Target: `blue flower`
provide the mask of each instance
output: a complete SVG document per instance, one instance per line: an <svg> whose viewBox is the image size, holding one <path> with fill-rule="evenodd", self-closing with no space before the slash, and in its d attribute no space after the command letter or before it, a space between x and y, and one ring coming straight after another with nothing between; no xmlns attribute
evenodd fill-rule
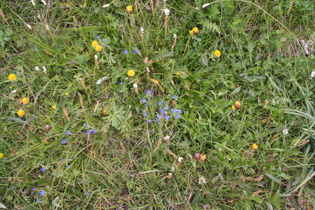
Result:
<svg viewBox="0 0 315 210"><path fill-rule="evenodd" d="M45 191L41 190L40 192L39 190L39 195L42 196L45 194Z"/></svg>
<svg viewBox="0 0 315 210"><path fill-rule="evenodd" d="M87 129L86 134L90 135L92 133L90 132L92 131L88 130Z"/></svg>
<svg viewBox="0 0 315 210"><path fill-rule="evenodd" d="M178 119L180 118L180 114L178 114L174 117Z"/></svg>
<svg viewBox="0 0 315 210"><path fill-rule="evenodd" d="M171 113L172 111L173 113L177 111L176 109L171 109Z"/></svg>
<svg viewBox="0 0 315 210"><path fill-rule="evenodd" d="M147 122L150 123L153 121L149 119L148 118Z"/></svg>
<svg viewBox="0 0 315 210"><path fill-rule="evenodd" d="M70 165L66 165L66 168L70 167Z"/></svg>
<svg viewBox="0 0 315 210"><path fill-rule="evenodd" d="M40 202L41 200L40 199L36 199L36 202Z"/></svg>
<svg viewBox="0 0 315 210"><path fill-rule="evenodd" d="M95 129L94 129L90 132L94 134L98 131Z"/></svg>
<svg viewBox="0 0 315 210"><path fill-rule="evenodd" d="M144 118L145 117L149 115L147 113L143 113Z"/></svg>
<svg viewBox="0 0 315 210"><path fill-rule="evenodd" d="M61 143L64 144L68 143L68 139L65 139L64 141L63 139Z"/></svg>
<svg viewBox="0 0 315 210"><path fill-rule="evenodd" d="M108 39L103 39L103 40L106 44L108 41Z"/></svg>
<svg viewBox="0 0 315 210"><path fill-rule="evenodd" d="M141 99L141 101L143 104L146 103L146 99L142 98L144 99Z"/></svg>
<svg viewBox="0 0 315 210"><path fill-rule="evenodd" d="M97 36L95 37L98 39L101 37Z"/></svg>
<svg viewBox="0 0 315 210"><path fill-rule="evenodd" d="M183 112L181 111L183 110L179 109L177 110L178 114L181 114Z"/></svg>
<svg viewBox="0 0 315 210"><path fill-rule="evenodd" d="M178 96L174 95L173 98L175 100L177 100Z"/></svg>
<svg viewBox="0 0 315 210"><path fill-rule="evenodd" d="M122 85L125 83L121 81L119 84Z"/></svg>
<svg viewBox="0 0 315 210"><path fill-rule="evenodd" d="M134 54L138 54L137 53L135 50L131 52Z"/></svg>
<svg viewBox="0 0 315 210"><path fill-rule="evenodd" d="M158 118L157 117L155 121L158 122L161 120Z"/></svg>
<svg viewBox="0 0 315 210"><path fill-rule="evenodd" d="M67 135L71 135L71 131L70 130L66 131L65 135L66 134Z"/></svg>
<svg viewBox="0 0 315 210"><path fill-rule="evenodd" d="M146 94L149 95L152 93L150 90L146 90Z"/></svg>
<svg viewBox="0 0 315 210"><path fill-rule="evenodd" d="M165 108L163 109L168 110L169 108L169 106L165 106Z"/></svg>
<svg viewBox="0 0 315 210"><path fill-rule="evenodd" d="M158 104L160 107L163 103L164 102L158 102Z"/></svg>
<svg viewBox="0 0 315 210"><path fill-rule="evenodd" d="M31 194L34 194L34 191L37 189L35 188L30 189L32 190Z"/></svg>
<svg viewBox="0 0 315 210"><path fill-rule="evenodd" d="M159 113L157 116L158 119L161 119L162 117L161 113L160 115Z"/></svg>
<svg viewBox="0 0 315 210"><path fill-rule="evenodd" d="M86 124L84 124L84 127L88 129L88 125Z"/></svg>
<svg viewBox="0 0 315 210"><path fill-rule="evenodd" d="M165 117L166 122L167 121L171 118L167 115Z"/></svg>
<svg viewBox="0 0 315 210"><path fill-rule="evenodd" d="M124 54L128 54L128 50L125 49L123 52Z"/></svg>
<svg viewBox="0 0 315 210"><path fill-rule="evenodd" d="M89 192L87 191L84 193L87 195L89 195Z"/></svg>
<svg viewBox="0 0 315 210"><path fill-rule="evenodd" d="M44 167L42 167L41 171L44 172L46 171L46 168Z"/></svg>

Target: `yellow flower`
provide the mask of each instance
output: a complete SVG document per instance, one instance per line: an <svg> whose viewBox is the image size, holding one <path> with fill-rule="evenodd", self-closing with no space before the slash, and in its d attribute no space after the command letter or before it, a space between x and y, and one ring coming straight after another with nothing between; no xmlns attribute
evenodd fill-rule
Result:
<svg viewBox="0 0 315 210"><path fill-rule="evenodd" d="M29 99L25 97L26 98L22 98L21 102L25 105L29 103Z"/></svg>
<svg viewBox="0 0 315 210"><path fill-rule="evenodd" d="M198 27L194 27L191 31L188 32L192 35L198 35L199 34L199 30Z"/></svg>
<svg viewBox="0 0 315 210"><path fill-rule="evenodd" d="M95 48L96 51L100 52L102 50L102 46L98 45L96 45Z"/></svg>
<svg viewBox="0 0 315 210"><path fill-rule="evenodd" d="M132 5L131 7L130 5L126 7L126 12L130 14L130 12L131 14L133 10Z"/></svg>
<svg viewBox="0 0 315 210"><path fill-rule="evenodd" d="M257 144L253 144L251 147L252 150L257 150L258 149L258 145Z"/></svg>
<svg viewBox="0 0 315 210"><path fill-rule="evenodd" d="M25 111L23 110L19 110L17 113L18 115L22 117L23 116L25 115Z"/></svg>
<svg viewBox="0 0 315 210"><path fill-rule="evenodd" d="M93 41L92 44L93 47L95 48L98 44L98 42L97 41Z"/></svg>
<svg viewBox="0 0 315 210"><path fill-rule="evenodd" d="M0 158L3 158L4 156L4 154L2 153L0 153Z"/></svg>
<svg viewBox="0 0 315 210"><path fill-rule="evenodd" d="M178 76L180 75L180 72L176 72L175 75Z"/></svg>
<svg viewBox="0 0 315 210"><path fill-rule="evenodd" d="M129 77L133 77L135 75L135 71L133 70L129 70L127 73L127 74Z"/></svg>
<svg viewBox="0 0 315 210"><path fill-rule="evenodd" d="M69 96L69 93L67 92L63 95L68 96Z"/></svg>
<svg viewBox="0 0 315 210"><path fill-rule="evenodd" d="M219 50L215 50L217 51L214 51L214 56L216 57L220 57L221 56L221 52Z"/></svg>
<svg viewBox="0 0 315 210"><path fill-rule="evenodd" d="M241 103L238 101L237 100L234 104L233 106L232 104L232 109L235 110L240 108L241 107Z"/></svg>
<svg viewBox="0 0 315 210"><path fill-rule="evenodd" d="M202 154L200 156L200 160L203 161L207 160L206 159L206 155Z"/></svg>
<svg viewBox="0 0 315 210"><path fill-rule="evenodd" d="M15 81L17 78L15 74L10 74L8 77L9 80L11 81Z"/></svg>
<svg viewBox="0 0 315 210"><path fill-rule="evenodd" d="M51 108L53 109L57 109L56 105L52 105Z"/></svg>

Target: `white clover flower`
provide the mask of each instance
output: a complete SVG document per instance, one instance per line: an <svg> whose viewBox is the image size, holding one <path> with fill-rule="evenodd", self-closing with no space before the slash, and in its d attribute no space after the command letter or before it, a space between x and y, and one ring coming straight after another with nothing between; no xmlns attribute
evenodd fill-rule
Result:
<svg viewBox="0 0 315 210"><path fill-rule="evenodd" d="M282 131L284 135L287 135L288 133L288 129L285 129Z"/></svg>
<svg viewBox="0 0 315 210"><path fill-rule="evenodd" d="M169 140L170 138L170 136L166 136L165 135L164 140Z"/></svg>
<svg viewBox="0 0 315 210"><path fill-rule="evenodd" d="M97 59L98 59L98 55L94 55L94 58Z"/></svg>
<svg viewBox="0 0 315 210"><path fill-rule="evenodd" d="M178 160L179 164L180 163L183 161L183 157L179 157Z"/></svg>
<svg viewBox="0 0 315 210"><path fill-rule="evenodd" d="M170 10L166 8L165 10L164 8L164 12L166 16L169 16L170 12Z"/></svg>
<svg viewBox="0 0 315 210"><path fill-rule="evenodd" d="M137 88L138 87L136 83L134 83L133 86L135 88Z"/></svg>
<svg viewBox="0 0 315 210"><path fill-rule="evenodd" d="M41 70L40 69L39 66L36 66L35 69L37 71Z"/></svg>
<svg viewBox="0 0 315 210"><path fill-rule="evenodd" d="M199 184L206 184L207 183L207 179L205 177L201 176L198 181Z"/></svg>

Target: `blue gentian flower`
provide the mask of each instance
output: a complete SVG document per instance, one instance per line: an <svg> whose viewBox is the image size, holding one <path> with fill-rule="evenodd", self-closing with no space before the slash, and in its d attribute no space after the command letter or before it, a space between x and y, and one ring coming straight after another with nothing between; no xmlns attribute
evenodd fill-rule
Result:
<svg viewBox="0 0 315 210"><path fill-rule="evenodd" d="M119 84L122 85L125 83L121 81Z"/></svg>
<svg viewBox="0 0 315 210"><path fill-rule="evenodd" d="M40 202L41 200L40 199L36 199L36 202Z"/></svg>
<svg viewBox="0 0 315 210"><path fill-rule="evenodd" d="M141 101L143 104L146 103L146 99L142 98L144 99L141 99Z"/></svg>
<svg viewBox="0 0 315 210"><path fill-rule="evenodd" d="M178 96L174 95L173 98L175 100L177 100Z"/></svg>
<svg viewBox="0 0 315 210"><path fill-rule="evenodd" d="M87 129L86 134L90 135L92 133L90 132L92 131L88 130Z"/></svg>
<svg viewBox="0 0 315 210"><path fill-rule="evenodd" d="M45 172L46 170L45 166L44 168L43 166L41 169L42 172Z"/></svg>
<svg viewBox="0 0 315 210"><path fill-rule="evenodd" d="M165 117L166 122L167 121L171 118L167 115Z"/></svg>
<svg viewBox="0 0 315 210"><path fill-rule="evenodd" d="M103 39L103 40L106 44L108 41L108 39Z"/></svg>
<svg viewBox="0 0 315 210"><path fill-rule="evenodd" d="M168 110L169 108L169 106L165 106L165 108L163 109Z"/></svg>
<svg viewBox="0 0 315 210"><path fill-rule="evenodd" d="M179 119L180 117L180 115L178 113L175 117L175 118Z"/></svg>
<svg viewBox="0 0 315 210"><path fill-rule="evenodd" d="M149 95L152 93L150 90L146 90L146 94Z"/></svg>
<svg viewBox="0 0 315 210"><path fill-rule="evenodd" d="M150 123L153 121L149 119L148 118L147 122Z"/></svg>
<svg viewBox="0 0 315 210"><path fill-rule="evenodd" d="M179 108L177 111L178 114L181 114L182 112L181 108L180 110Z"/></svg>
<svg viewBox="0 0 315 210"><path fill-rule="evenodd" d="M144 118L145 117L149 115L147 113L143 113Z"/></svg>
<svg viewBox="0 0 315 210"><path fill-rule="evenodd" d="M90 132L94 134L98 131L95 129L94 129Z"/></svg>
<svg viewBox="0 0 315 210"><path fill-rule="evenodd" d="M66 131L65 135L66 134L67 135L71 135L71 131L70 130Z"/></svg>
<svg viewBox="0 0 315 210"><path fill-rule="evenodd" d="M138 54L137 53L135 50L131 52L134 54Z"/></svg>
<svg viewBox="0 0 315 210"><path fill-rule="evenodd" d="M128 50L125 49L123 52L124 54L128 54Z"/></svg>
<svg viewBox="0 0 315 210"><path fill-rule="evenodd" d="M62 144L64 144L68 143L68 139L64 139L66 140L62 140Z"/></svg>
<svg viewBox="0 0 315 210"><path fill-rule="evenodd" d="M45 194L45 191L41 190L40 192L39 190L39 195L42 196Z"/></svg>
<svg viewBox="0 0 315 210"><path fill-rule="evenodd" d="M160 107L163 103L164 102L158 102L158 104Z"/></svg>

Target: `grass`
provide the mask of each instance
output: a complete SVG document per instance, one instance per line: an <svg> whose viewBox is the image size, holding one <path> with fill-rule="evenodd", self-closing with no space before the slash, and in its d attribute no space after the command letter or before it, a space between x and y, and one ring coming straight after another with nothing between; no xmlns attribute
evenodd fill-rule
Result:
<svg viewBox="0 0 315 210"><path fill-rule="evenodd" d="M11 209L179 209L310 209L315 206L314 193L314 93L314 82L311 75L314 70L314 7L311 1L206 1L114 1L101 4L96 1L35 1L35 7L30 1L0 2L0 12L2 24L0 30L0 94L0 128L0 153L4 155L0 160L0 207ZM102 49L98 52L91 44L95 40ZM195 27L200 28L197 35L188 33ZM13 81L8 80L9 74L15 74L17 79ZM23 97L30 99L27 104L20 103ZM168 17L163 12L167 7L171 11ZM133 12L125 12L128 5L132 6ZM128 76L128 70L134 70L135 76ZM20 116L16 113L23 109L26 115ZM218 58L214 53L217 49L222 53ZM241 105L233 110L237 100ZM206 7L201 7L206 3L211 3ZM305 48L303 41L309 45Z"/></svg>

